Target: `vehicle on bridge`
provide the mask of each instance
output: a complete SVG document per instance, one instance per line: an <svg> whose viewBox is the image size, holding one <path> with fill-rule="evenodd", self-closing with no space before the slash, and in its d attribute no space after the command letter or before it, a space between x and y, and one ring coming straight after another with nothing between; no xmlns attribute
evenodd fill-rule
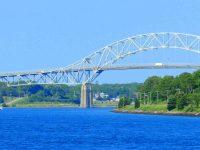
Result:
<svg viewBox="0 0 200 150"><path fill-rule="evenodd" d="M155 63L155 66L163 66L163 63Z"/></svg>

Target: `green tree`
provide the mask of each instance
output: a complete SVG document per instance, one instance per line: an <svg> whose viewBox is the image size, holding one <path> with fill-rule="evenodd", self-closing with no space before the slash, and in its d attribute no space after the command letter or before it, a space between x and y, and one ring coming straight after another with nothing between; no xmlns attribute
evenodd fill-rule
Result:
<svg viewBox="0 0 200 150"><path fill-rule="evenodd" d="M121 97L118 104L118 108L122 108L126 106L126 105L130 105L131 103L131 99L125 97Z"/></svg>
<svg viewBox="0 0 200 150"><path fill-rule="evenodd" d="M135 101L135 107L136 109L140 107L140 102L137 98Z"/></svg>
<svg viewBox="0 0 200 150"><path fill-rule="evenodd" d="M189 103L188 98L186 94L180 93L182 94L176 94L176 99L177 107L180 111L181 110L186 106L188 106Z"/></svg>
<svg viewBox="0 0 200 150"><path fill-rule="evenodd" d="M159 84L158 90L160 95L160 97L162 100L166 100L167 99L167 95L168 96L175 93L175 88L176 90L175 84L174 80L175 82L175 80L173 76L164 76L161 80Z"/></svg>
<svg viewBox="0 0 200 150"><path fill-rule="evenodd" d="M200 93L195 93L188 95L188 99L191 106L195 107L199 107L200 103Z"/></svg>
<svg viewBox="0 0 200 150"><path fill-rule="evenodd" d="M179 85L180 89L186 93L191 93L192 91L195 87L195 79L193 75L189 73L183 73L181 74L177 77L177 78L179 82Z"/></svg>
<svg viewBox="0 0 200 150"><path fill-rule="evenodd" d="M8 107L6 103L4 103L3 102L2 107Z"/></svg>
<svg viewBox="0 0 200 150"><path fill-rule="evenodd" d="M194 71L193 75L195 82L195 88L200 88L200 70L199 70L195 72Z"/></svg>
<svg viewBox="0 0 200 150"><path fill-rule="evenodd" d="M175 96L170 96L167 104L167 110L170 111L176 108L176 100Z"/></svg>
<svg viewBox="0 0 200 150"><path fill-rule="evenodd" d="M143 92L150 92L158 89L158 86L161 80L161 78L157 76L151 76L153 77L149 77L146 81L145 79L144 85L144 89L145 91Z"/></svg>
<svg viewBox="0 0 200 150"><path fill-rule="evenodd" d="M0 103L4 103L4 99L1 95L0 98Z"/></svg>

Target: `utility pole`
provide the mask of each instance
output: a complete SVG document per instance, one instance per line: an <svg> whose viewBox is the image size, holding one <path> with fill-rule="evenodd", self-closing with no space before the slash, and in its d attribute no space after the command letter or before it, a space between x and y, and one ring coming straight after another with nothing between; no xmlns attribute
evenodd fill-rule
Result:
<svg viewBox="0 0 200 150"><path fill-rule="evenodd" d="M140 98L140 102L142 99L142 95L140 91L139 93L140 97L139 95Z"/></svg>
<svg viewBox="0 0 200 150"><path fill-rule="evenodd" d="M18 91L18 98L20 98L20 91L19 87L17 87Z"/></svg>
<svg viewBox="0 0 200 150"><path fill-rule="evenodd" d="M136 92L136 99L139 99L139 92Z"/></svg>
<svg viewBox="0 0 200 150"><path fill-rule="evenodd" d="M152 101L152 95L150 91L149 93L149 103L153 102Z"/></svg>
<svg viewBox="0 0 200 150"><path fill-rule="evenodd" d="M145 93L141 93L143 94L143 102L145 106Z"/></svg>
<svg viewBox="0 0 200 150"><path fill-rule="evenodd" d="M167 91L167 101L168 103L169 95L169 90L165 90Z"/></svg>
<svg viewBox="0 0 200 150"><path fill-rule="evenodd" d="M159 91L156 91L156 96L157 102L158 104L159 95Z"/></svg>
<svg viewBox="0 0 200 150"><path fill-rule="evenodd" d="M147 96L145 92L143 97L144 99L144 103L146 106L147 102L147 99L146 101Z"/></svg>

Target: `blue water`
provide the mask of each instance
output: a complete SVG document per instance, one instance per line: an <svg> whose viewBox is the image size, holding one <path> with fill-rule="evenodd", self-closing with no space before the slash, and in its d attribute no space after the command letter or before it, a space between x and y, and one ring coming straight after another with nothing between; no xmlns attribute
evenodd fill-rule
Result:
<svg viewBox="0 0 200 150"><path fill-rule="evenodd" d="M29 149L42 149L46 150L53 149L62 149L72 150L87 149L139 149L143 150L158 149L158 150L165 149L178 149L182 150L193 149L200 149L200 118L196 117L167 116L145 115L122 114L110 112L111 109L107 108L99 109L101 108L85 109L60 108L28 109L21 109L7 108L0 112L0 150L8 149L13 150L18 149L22 150Z"/></svg>

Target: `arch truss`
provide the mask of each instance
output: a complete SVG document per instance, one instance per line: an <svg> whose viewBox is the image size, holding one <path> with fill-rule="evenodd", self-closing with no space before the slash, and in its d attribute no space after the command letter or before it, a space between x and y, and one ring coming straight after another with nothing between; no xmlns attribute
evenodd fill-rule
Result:
<svg viewBox="0 0 200 150"><path fill-rule="evenodd" d="M109 70L116 69L115 64L119 61L127 57L143 51L158 49L164 49L168 48L173 49L179 49L188 51L196 53L200 53L200 36L180 33L168 32L164 32L162 33L151 33L138 35L121 40L117 41L98 50L88 56L81 59L73 64L66 67L56 69L48 70L43 70L32 72L21 72L2 74L0 76L0 80L7 83L11 85L15 85L40 84L77 84L88 83L92 82L105 70ZM134 66L139 70L138 66ZM188 66L189 69L191 66ZM120 67L123 68L123 66Z"/></svg>

